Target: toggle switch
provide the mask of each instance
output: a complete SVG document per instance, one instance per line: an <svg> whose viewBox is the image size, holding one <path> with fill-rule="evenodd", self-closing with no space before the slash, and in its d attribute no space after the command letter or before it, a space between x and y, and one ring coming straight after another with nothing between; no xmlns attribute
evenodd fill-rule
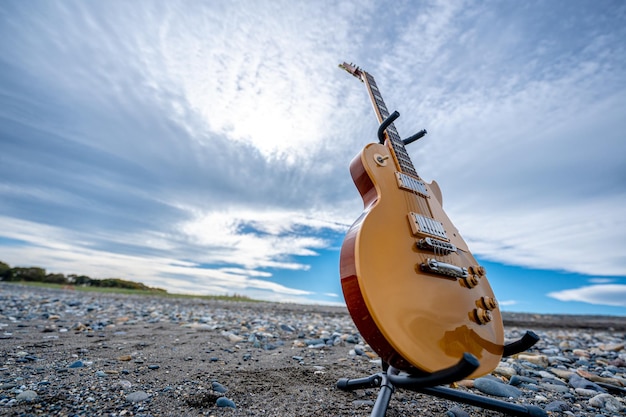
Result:
<svg viewBox="0 0 626 417"><path fill-rule="evenodd" d="M376 163L380 166L386 166L387 164L387 160L391 157L388 155L383 155L376 153L373 157Z"/></svg>

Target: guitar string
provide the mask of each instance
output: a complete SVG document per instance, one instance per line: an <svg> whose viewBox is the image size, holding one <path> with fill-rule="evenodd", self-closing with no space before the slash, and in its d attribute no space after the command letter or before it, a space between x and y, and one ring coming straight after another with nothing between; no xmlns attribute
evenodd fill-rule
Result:
<svg viewBox="0 0 626 417"><path fill-rule="evenodd" d="M388 126L386 134L387 138L387 147L394 157L395 161L398 165L401 172L405 171L406 174L420 181L419 176L415 170L409 155L393 123ZM378 87L374 79L369 73L362 72L362 80L366 85L373 103L380 122L389 117L389 112ZM426 198L413 191L404 190L405 205L408 211L407 217L411 211L418 213L434 220L433 212ZM443 250L435 246L433 250L436 260L444 255ZM419 238L415 238L416 245ZM420 262L425 260L423 258Z"/></svg>
<svg viewBox="0 0 626 417"><path fill-rule="evenodd" d="M416 172L408 154L393 124L389 128L388 141L389 139L389 147L396 157L401 172L405 169L407 175L414 176L413 173L415 173L416 180L421 180ZM414 191L404 190L405 205L407 208L407 213L414 212L432 219L436 221L434 218L433 213L427 198ZM439 260L446 255L441 248L434 246L433 253L435 259ZM399 158L396 151L397 147L401 153L407 156ZM419 238L416 238L415 241L417 245ZM406 164L410 164L407 168ZM424 258L419 261L424 261Z"/></svg>

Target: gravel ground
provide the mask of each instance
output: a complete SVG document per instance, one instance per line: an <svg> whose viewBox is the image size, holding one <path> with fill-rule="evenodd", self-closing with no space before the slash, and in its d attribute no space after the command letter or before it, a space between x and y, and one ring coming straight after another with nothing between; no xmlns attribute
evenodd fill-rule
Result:
<svg viewBox="0 0 626 417"><path fill-rule="evenodd" d="M380 361L358 334L345 308L265 303L236 303L202 300L101 294L69 290L51 290L0 283L0 415L19 416L42 415L77 416L101 415L110 416L369 416L376 398L377 388L345 392L335 388L338 378L360 378L380 371ZM604 417L625 415L626 355L626 317L561 316L504 314L507 339L518 339L526 329L533 330L543 339L527 353L504 359L491 375L472 381L461 381L455 389L521 404L532 404L549 411L550 415ZM386 416L503 416L499 413L399 389L393 395Z"/></svg>

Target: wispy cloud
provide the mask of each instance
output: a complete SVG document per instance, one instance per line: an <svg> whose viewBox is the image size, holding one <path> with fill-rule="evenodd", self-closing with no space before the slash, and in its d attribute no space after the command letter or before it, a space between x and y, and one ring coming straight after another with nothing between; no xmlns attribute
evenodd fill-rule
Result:
<svg viewBox="0 0 626 417"><path fill-rule="evenodd" d="M590 281L588 282L595 284L605 284L613 282L615 282L615 279L607 278L592 278L588 280Z"/></svg>
<svg viewBox="0 0 626 417"><path fill-rule="evenodd" d="M230 294L234 292L247 295L257 295L264 299L276 301L284 300L307 302L311 292L285 286L267 280L271 273L248 268L227 267L218 265L203 265L201 253L196 255L194 261L184 261L185 257L169 240L164 240L157 235L150 236L146 235L142 236L142 246L152 246L154 253L142 251L134 256L129 248L133 241L140 240L137 236L121 236L118 243L124 253L114 250L101 250L91 247L92 238L78 231L72 232L66 229L22 221L8 222L2 217L3 224L13 224L3 234L19 244L15 243L3 247L3 257L10 259L35 259L39 266L53 265L53 269L47 272L62 272L68 274L84 274L97 278L119 277L138 280L176 292L203 294ZM215 256L210 253L211 248L203 247L207 263L217 258L218 264L224 264L229 258L225 256ZM306 268L304 264L277 263L269 266L275 268ZM248 261L231 261L238 266ZM15 266L32 266L31 262ZM271 254L264 254L267 259L273 259ZM280 253L281 257L287 257L286 253ZM246 249L238 248L240 252Z"/></svg>
<svg viewBox="0 0 626 417"><path fill-rule="evenodd" d="M312 235L320 230L319 226L340 227L332 223L321 224L318 220L301 217L301 213L285 212L263 212L231 210L227 212L210 212L180 226L182 233L201 247L207 248L207 254L203 257L207 263L239 264L251 269L257 268L308 269L306 264L289 262L290 258L296 256L316 256L316 249L328 247L329 243L322 238Z"/></svg>
<svg viewBox="0 0 626 417"><path fill-rule="evenodd" d="M574 301L595 304L622 307L626 307L626 285L616 284L598 284L572 289L550 292L548 296L561 301Z"/></svg>
<svg viewBox="0 0 626 417"><path fill-rule="evenodd" d="M504 307L506 307L515 305L519 304L517 300L502 300L497 303L501 306Z"/></svg>

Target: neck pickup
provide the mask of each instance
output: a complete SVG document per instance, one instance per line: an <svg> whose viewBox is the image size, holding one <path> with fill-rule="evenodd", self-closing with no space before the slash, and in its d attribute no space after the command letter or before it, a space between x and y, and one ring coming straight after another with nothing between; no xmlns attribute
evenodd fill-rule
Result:
<svg viewBox="0 0 626 417"><path fill-rule="evenodd" d="M424 182L414 177L401 172L396 172L397 181L400 188L417 193L425 197L428 197L428 192L426 186Z"/></svg>

